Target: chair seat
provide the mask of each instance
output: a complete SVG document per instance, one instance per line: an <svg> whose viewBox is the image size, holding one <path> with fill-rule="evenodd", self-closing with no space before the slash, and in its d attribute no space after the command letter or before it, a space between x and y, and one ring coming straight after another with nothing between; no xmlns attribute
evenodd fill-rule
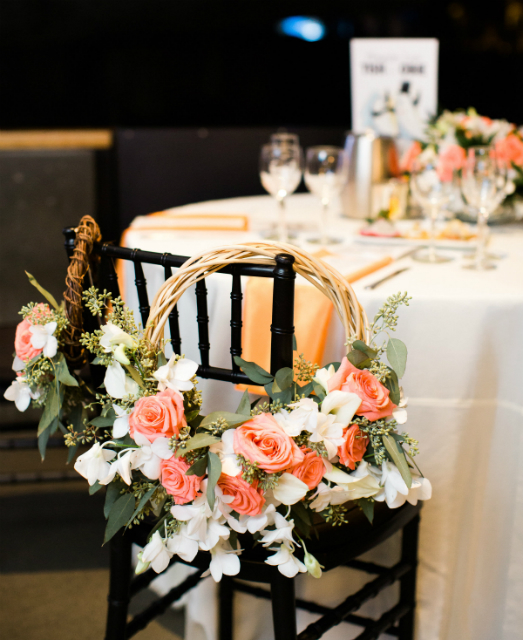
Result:
<svg viewBox="0 0 523 640"><path fill-rule="evenodd" d="M353 560L382 542L398 531L402 530L405 525L418 515L421 508L421 502L416 507L408 503L397 509L389 509L385 503L375 503L374 518L372 525L357 505L353 503L348 508L346 524L334 527L317 517L318 522L314 523L311 530L311 536L306 542L308 551L314 555L326 571L347 563ZM240 574L236 578L257 582L269 582L277 568L264 562L270 552L260 544L256 544L250 533L237 536L242 549ZM141 546L145 545L153 526L145 522L138 527L134 527L127 532L132 541ZM192 562L178 561L200 569L206 569L210 562L210 552L200 551ZM304 554L298 548L295 555L302 560Z"/></svg>

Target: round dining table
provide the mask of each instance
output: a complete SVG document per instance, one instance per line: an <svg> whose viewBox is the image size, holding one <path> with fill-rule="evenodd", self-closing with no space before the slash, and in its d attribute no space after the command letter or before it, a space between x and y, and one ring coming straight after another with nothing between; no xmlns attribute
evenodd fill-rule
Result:
<svg viewBox="0 0 523 640"><path fill-rule="evenodd" d="M420 640L522 640L523 630L523 223L492 227L489 249L499 255L495 270L479 271L465 268L467 250L443 248L452 261L436 264L417 262L412 256L400 257L410 245L392 240L363 241L358 232L364 221L332 216L330 233L342 241L326 250L345 269L388 255L391 263L357 280L352 286L371 319L388 296L404 290L412 297L408 308L401 308L397 336L408 345L408 366L402 382L408 401L408 433L421 442L417 463L433 485L433 498L423 504L420 532L416 638ZM135 219L122 238L124 247L191 256L224 245L257 241L269 235L276 221L276 204L268 195L191 204ZM207 279L212 366L230 366L230 284L218 274ZM297 576L297 597L313 600L325 606L335 606L363 584L364 576L343 566L324 575L319 582L308 575ZM210 577L186 596L186 640L217 640L216 588ZM235 639L240 640L268 640L273 636L269 602L239 592L235 597ZM317 253L319 246L308 241L317 234L320 203L310 194L296 194L287 200L288 223L296 244ZM195 299L186 293L179 304L182 350L185 356L198 361ZM205 412L220 409L234 411L242 394L228 383L201 381ZM345 341L338 318L332 316L323 361L341 360ZM192 569L176 564L152 584L160 592L166 591ZM400 543L394 538L372 552L372 559L394 564ZM234 230L200 224L208 216L234 216L247 222ZM121 284L126 302L136 311L138 307L132 272L123 271ZM145 264L150 300L164 280L163 268ZM361 615L379 616L379 608L393 606L397 594L393 588L376 603L367 604ZM339 640L358 635L358 628L344 622L324 635L325 640ZM298 631L315 619L313 613L298 611ZM200 225L180 227L177 221L193 217ZM373 288L366 287L403 268L401 272Z"/></svg>

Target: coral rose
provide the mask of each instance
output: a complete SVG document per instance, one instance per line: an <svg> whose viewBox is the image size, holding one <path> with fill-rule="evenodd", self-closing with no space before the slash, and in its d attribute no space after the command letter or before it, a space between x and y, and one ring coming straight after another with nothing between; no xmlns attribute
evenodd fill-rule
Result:
<svg viewBox="0 0 523 640"><path fill-rule="evenodd" d="M186 475L186 471L191 467L183 458L177 458L174 456L168 460L162 460L161 465L161 469L160 482L167 492L174 497L175 504L182 505L192 501L199 495L199 491L203 476L190 475Z"/></svg>
<svg viewBox="0 0 523 640"><path fill-rule="evenodd" d="M300 448L304 454L304 460L292 469L291 473L307 485L310 490L314 489L321 481L325 472L325 466L322 457L315 451L304 446Z"/></svg>
<svg viewBox="0 0 523 640"><path fill-rule="evenodd" d="M271 414L264 413L255 416L235 430L233 444L234 452L238 455L243 455L248 461L258 464L260 468L269 473L275 473L295 466L303 460L304 455L293 440L282 429Z"/></svg>
<svg viewBox="0 0 523 640"><path fill-rule="evenodd" d="M437 170L439 178L444 182L450 182L452 179L454 170L458 170L463 167L466 159L466 152L461 146L454 144L450 144L439 153Z"/></svg>
<svg viewBox="0 0 523 640"><path fill-rule="evenodd" d="M499 160L504 163L510 168L512 162L519 166L523 166L523 142L517 135L511 134L501 140L497 141L495 145L496 154Z"/></svg>
<svg viewBox="0 0 523 640"><path fill-rule="evenodd" d="M253 516L260 514L265 501L262 490L242 479L241 475L235 476L230 476L222 473L217 484L221 488L224 495L233 496L234 500L227 505L238 513Z"/></svg>
<svg viewBox="0 0 523 640"><path fill-rule="evenodd" d="M153 396L144 397L137 401L134 409L129 417L129 431L132 438L138 433L144 436L151 442L160 437L170 438L179 434L180 428L187 425L184 413L183 400L181 394L171 389L167 389Z"/></svg>
<svg viewBox="0 0 523 640"><path fill-rule="evenodd" d="M368 437L362 433L358 425L353 425L344 430L344 444L338 447L338 453L341 463L352 470L356 468L356 463L362 460L369 442Z"/></svg>
<svg viewBox="0 0 523 640"><path fill-rule="evenodd" d="M401 159L400 166L400 170L403 172L412 172L415 159L421 154L422 150L421 145L418 141L414 141L407 150Z"/></svg>
<svg viewBox="0 0 523 640"><path fill-rule="evenodd" d="M15 348L16 354L22 361L27 362L31 360L42 353L43 349L41 348L37 349L32 346L31 341L32 335L30 331L31 323L25 318L17 327L15 337Z"/></svg>
<svg viewBox="0 0 523 640"><path fill-rule="evenodd" d="M391 415L396 406L389 398L389 392L368 370L359 370L354 366L344 357L337 373L328 380L328 391L339 390L355 393L362 401L356 415L361 415L372 421L380 419Z"/></svg>

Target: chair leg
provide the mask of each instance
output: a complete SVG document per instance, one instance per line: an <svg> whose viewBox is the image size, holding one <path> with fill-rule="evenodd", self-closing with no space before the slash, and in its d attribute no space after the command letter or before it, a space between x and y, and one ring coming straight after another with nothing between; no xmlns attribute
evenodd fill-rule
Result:
<svg viewBox="0 0 523 640"><path fill-rule="evenodd" d="M233 605L234 591L232 578L223 575L221 582L219 584L219 640L233 640Z"/></svg>
<svg viewBox="0 0 523 640"><path fill-rule="evenodd" d="M126 640L126 633L127 615L130 595L132 544L127 536L118 533L111 539L110 558L110 583L108 599L108 609L105 640Z"/></svg>
<svg viewBox="0 0 523 640"><path fill-rule="evenodd" d="M274 634L275 640L295 640L297 636L294 579L290 579L285 577L275 569L271 585L271 593Z"/></svg>
<svg viewBox="0 0 523 640"><path fill-rule="evenodd" d="M410 522L404 527L402 535L402 561L408 562L413 565L414 569L406 573L400 580L400 603L409 605L412 609L399 620L399 640L413 640L414 636L416 595L416 583L418 544L419 515Z"/></svg>

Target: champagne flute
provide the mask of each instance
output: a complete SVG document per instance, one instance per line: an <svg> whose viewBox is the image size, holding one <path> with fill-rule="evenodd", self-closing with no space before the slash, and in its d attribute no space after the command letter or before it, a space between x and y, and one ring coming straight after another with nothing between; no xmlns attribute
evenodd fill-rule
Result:
<svg viewBox="0 0 523 640"><path fill-rule="evenodd" d="M505 188L507 177L507 169L498 159L494 148L487 146L473 146L468 149L466 161L462 170L461 188L464 199L475 211L477 219L477 247L474 263L463 266L465 268L480 270L493 269L497 266L490 261L487 252L488 230L488 217L499 205L506 195Z"/></svg>
<svg viewBox="0 0 523 640"><path fill-rule="evenodd" d="M453 259L440 254L436 250L435 240L436 224L440 210L450 202L453 192L453 179L447 179L447 174L438 167L437 159L432 159L422 162L418 159L413 164L410 183L412 195L421 207L430 222L429 242L427 251L417 253L412 256L414 260L435 264L449 261Z"/></svg>
<svg viewBox="0 0 523 640"><path fill-rule="evenodd" d="M297 137L292 134L274 134L279 136L283 135L292 137L288 140L278 140L262 146L260 157L260 176L262 184L269 194L275 198L279 206L278 229L278 238L280 242L288 242L288 234L285 211L285 198L296 190L301 180L303 160L301 148L296 143Z"/></svg>
<svg viewBox="0 0 523 640"><path fill-rule="evenodd" d="M312 238L309 242L318 242L323 245L335 244L341 242L341 239L328 236L329 220L329 210L332 199L339 195L348 178L346 154L342 148L327 146L316 146L308 149L306 155L306 164L304 176L306 185L309 191L320 198L322 206L319 222L320 233L319 237Z"/></svg>

